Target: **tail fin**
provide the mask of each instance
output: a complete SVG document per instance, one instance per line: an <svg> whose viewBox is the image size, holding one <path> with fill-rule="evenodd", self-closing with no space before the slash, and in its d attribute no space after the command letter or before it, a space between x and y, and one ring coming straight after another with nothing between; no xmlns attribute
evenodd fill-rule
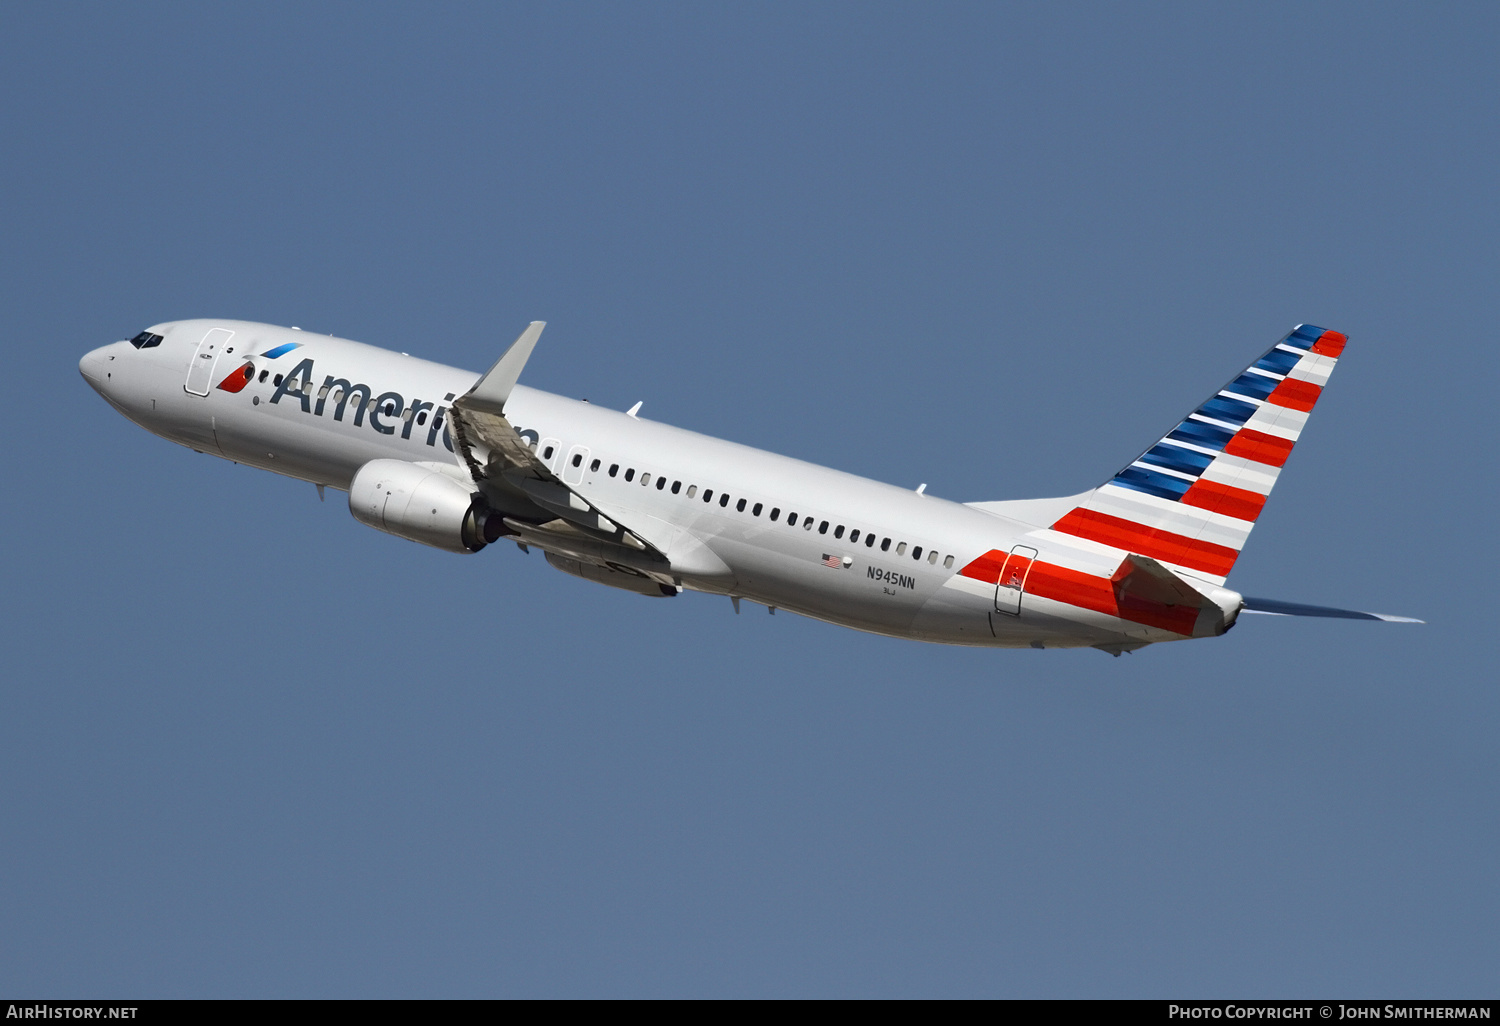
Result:
<svg viewBox="0 0 1500 1026"><path fill-rule="evenodd" d="M1052 530L1155 559L1198 578L1223 584L1348 339L1341 333L1301 324L1198 408L1157 443L1050 526Z"/></svg>

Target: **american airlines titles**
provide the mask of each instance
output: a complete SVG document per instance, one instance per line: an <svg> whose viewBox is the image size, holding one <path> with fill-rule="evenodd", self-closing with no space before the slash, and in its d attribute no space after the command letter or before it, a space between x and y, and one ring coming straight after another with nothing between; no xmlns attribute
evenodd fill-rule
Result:
<svg viewBox="0 0 1500 1026"><path fill-rule="evenodd" d="M371 428L382 434L395 434L396 424L386 423L384 418L401 420L401 438L410 439L419 415L426 411L433 411L425 441L428 446L435 446L439 433L447 450L453 453L453 443L445 420L446 406L416 399L408 406L400 393L388 391L372 397L373 391L369 385L327 375L315 397L312 388L314 360L306 357L284 376L268 402L278 404L284 396L291 396L299 402L303 412L322 417L330 396L336 397L331 417L337 421L343 421L346 408L355 394L361 396L353 408L353 425L361 427L367 410ZM442 401L449 402L454 398L454 393L448 393Z"/></svg>

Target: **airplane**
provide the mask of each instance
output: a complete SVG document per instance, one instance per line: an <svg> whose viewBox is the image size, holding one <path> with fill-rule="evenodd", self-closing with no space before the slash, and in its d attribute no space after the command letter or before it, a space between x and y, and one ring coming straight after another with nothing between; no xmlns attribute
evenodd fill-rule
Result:
<svg viewBox="0 0 1500 1026"><path fill-rule="evenodd" d="M1306 324L1295 328L1108 481L1080 494L1057 498L959 503L729 442L639 417L641 402L625 413L518 384L545 322L532 322L484 375L336 337L254 322L194 319L163 323L85 354L78 365L85 380L119 412L152 433L202 452L344 492L354 519L383 532L453 553L472 554L506 538L567 574L649 597L672 597L686 590L743 600L884 636L979 647L1095 648L1115 656L1155 643L1223 635L1243 613L1417 622L1409 618L1246 597L1226 586L1227 577L1346 344L1346 335Z"/></svg>

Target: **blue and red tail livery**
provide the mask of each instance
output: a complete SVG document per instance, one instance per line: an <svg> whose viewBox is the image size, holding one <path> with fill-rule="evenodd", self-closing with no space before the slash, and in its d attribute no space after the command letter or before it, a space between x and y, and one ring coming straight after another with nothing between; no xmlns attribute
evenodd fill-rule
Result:
<svg viewBox="0 0 1500 1026"><path fill-rule="evenodd" d="M1341 333L1301 324L1082 503L1051 525L1055 532L1144 555L1221 585L1227 576L1348 340Z"/></svg>

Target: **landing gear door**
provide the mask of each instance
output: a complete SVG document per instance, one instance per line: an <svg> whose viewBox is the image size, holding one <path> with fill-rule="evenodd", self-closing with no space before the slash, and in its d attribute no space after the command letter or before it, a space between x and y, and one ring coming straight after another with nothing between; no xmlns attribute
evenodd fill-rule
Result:
<svg viewBox="0 0 1500 1026"><path fill-rule="evenodd" d="M1032 564L1038 553L1037 549L1018 544L1011 551L1002 567L996 590L995 607L997 612L1016 616L1020 615L1022 597Z"/></svg>
<svg viewBox="0 0 1500 1026"><path fill-rule="evenodd" d="M213 380L213 374L217 361L227 342L235 333L229 329L215 328L209 330L200 342L190 362L184 387L188 393L200 396L207 396Z"/></svg>

